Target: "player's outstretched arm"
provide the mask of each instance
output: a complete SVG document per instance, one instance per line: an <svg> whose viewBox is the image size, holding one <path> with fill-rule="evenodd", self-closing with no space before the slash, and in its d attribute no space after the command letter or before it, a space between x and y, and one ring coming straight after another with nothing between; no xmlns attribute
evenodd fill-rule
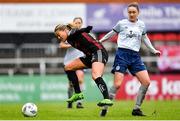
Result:
<svg viewBox="0 0 180 121"><path fill-rule="evenodd" d="M149 47L149 50L153 53L158 56L160 56L161 52L160 51L155 49L149 39L147 35L148 34L146 34L142 36L142 39L145 44L147 47L148 49Z"/></svg>
<svg viewBox="0 0 180 121"><path fill-rule="evenodd" d="M99 42L103 42L106 41L114 35L117 33L113 30L111 30L111 31L107 33L104 37L99 40Z"/></svg>

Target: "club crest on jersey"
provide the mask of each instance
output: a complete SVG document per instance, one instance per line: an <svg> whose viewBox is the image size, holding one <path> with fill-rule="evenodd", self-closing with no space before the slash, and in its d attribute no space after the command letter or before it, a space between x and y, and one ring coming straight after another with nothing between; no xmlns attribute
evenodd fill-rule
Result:
<svg viewBox="0 0 180 121"><path fill-rule="evenodd" d="M137 37L137 35L132 32L134 31L130 30L128 35L127 33L126 36L128 38Z"/></svg>
<svg viewBox="0 0 180 121"><path fill-rule="evenodd" d="M120 65L116 66L116 70L120 70L120 66L118 66Z"/></svg>

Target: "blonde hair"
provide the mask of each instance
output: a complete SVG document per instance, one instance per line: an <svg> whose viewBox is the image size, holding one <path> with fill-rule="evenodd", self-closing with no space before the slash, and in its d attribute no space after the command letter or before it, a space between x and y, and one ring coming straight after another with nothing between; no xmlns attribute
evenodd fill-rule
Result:
<svg viewBox="0 0 180 121"><path fill-rule="evenodd" d="M60 24L56 25L55 29L54 30L54 34L57 36L56 32L59 31L67 29L70 30L74 28L78 28L72 23L67 23L69 24Z"/></svg>

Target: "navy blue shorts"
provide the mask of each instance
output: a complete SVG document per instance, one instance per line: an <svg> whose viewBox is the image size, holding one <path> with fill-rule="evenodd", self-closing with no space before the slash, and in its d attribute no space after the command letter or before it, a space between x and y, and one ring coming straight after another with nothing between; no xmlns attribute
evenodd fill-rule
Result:
<svg viewBox="0 0 180 121"><path fill-rule="evenodd" d="M140 56L138 52L128 49L121 48L117 48L119 49L117 50L114 62L113 68L111 72L113 73L117 72L124 73L127 71L127 68L131 74L134 75L138 72L144 70L146 70L146 67L142 61Z"/></svg>

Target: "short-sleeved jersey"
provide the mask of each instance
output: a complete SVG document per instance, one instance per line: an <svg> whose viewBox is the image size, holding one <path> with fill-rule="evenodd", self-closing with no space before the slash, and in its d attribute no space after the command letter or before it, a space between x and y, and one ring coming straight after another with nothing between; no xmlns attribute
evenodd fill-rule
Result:
<svg viewBox="0 0 180 121"><path fill-rule="evenodd" d="M91 26L86 27L88 28L84 28L77 30L79 29L72 29L69 33L67 40L68 43L73 47L81 51L86 55L91 55L97 51L97 50L104 49L103 45L90 35L89 33L92 28Z"/></svg>
<svg viewBox="0 0 180 121"><path fill-rule="evenodd" d="M117 43L119 48L124 48L136 51L138 52L140 48L141 44L141 41L142 35L146 34L146 29L145 25L143 21L139 20L136 22L135 23L131 22L127 19L122 19L124 20L120 20L113 28L114 31L118 33L118 38Z"/></svg>

